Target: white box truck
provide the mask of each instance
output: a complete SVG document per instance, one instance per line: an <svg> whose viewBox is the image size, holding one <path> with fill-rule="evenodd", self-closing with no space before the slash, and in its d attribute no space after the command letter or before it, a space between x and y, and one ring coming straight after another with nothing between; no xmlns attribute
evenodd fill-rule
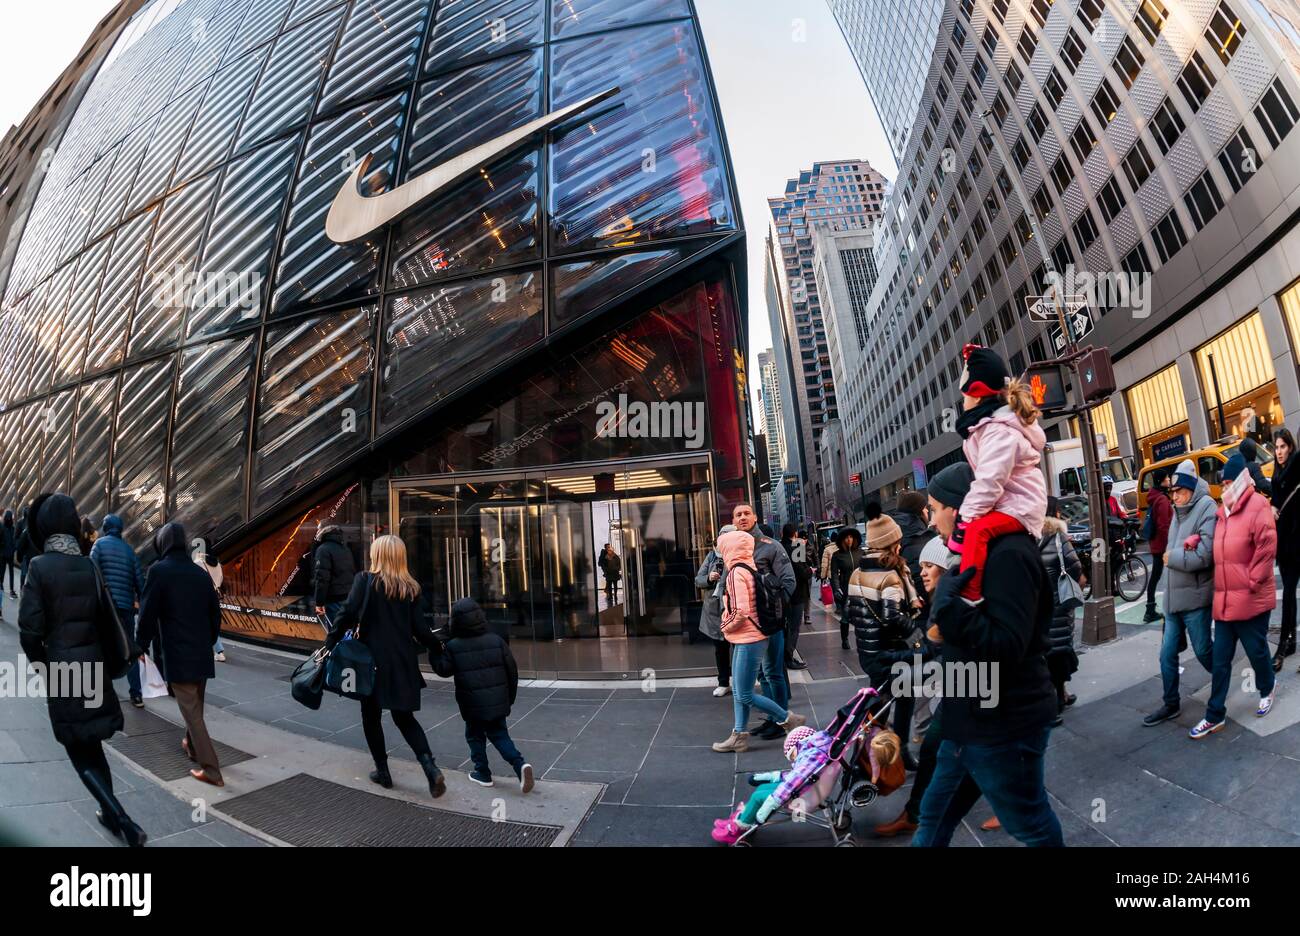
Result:
<svg viewBox="0 0 1300 936"><path fill-rule="evenodd" d="M1058 497L1086 494L1087 489L1082 444L1077 437L1046 443L1042 464L1049 493ZM1103 476L1113 480L1113 493L1130 513L1137 509L1136 483L1126 458L1122 456L1110 456L1104 436L1097 436L1097 450Z"/></svg>

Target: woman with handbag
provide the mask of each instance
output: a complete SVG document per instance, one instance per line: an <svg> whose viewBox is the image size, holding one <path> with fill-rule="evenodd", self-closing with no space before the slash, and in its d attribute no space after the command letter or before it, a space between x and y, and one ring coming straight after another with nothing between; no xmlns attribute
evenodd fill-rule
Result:
<svg viewBox="0 0 1300 936"><path fill-rule="evenodd" d="M1282 580L1282 603L1281 626L1278 645L1273 661L1274 671L1280 671L1286 656L1296 653L1297 614L1297 586L1300 582L1300 519L1300 497L1295 496L1300 487L1300 467L1296 466L1294 437L1284 426L1274 431L1274 454L1276 462L1271 482L1273 511L1275 516L1278 546L1277 560Z"/></svg>
<svg viewBox="0 0 1300 936"><path fill-rule="evenodd" d="M99 804L98 822L133 848L144 845L148 835L130 818L114 795L112 777L101 744L124 726L122 711L111 681L115 671L129 664L133 654L116 618L93 561L82 555L79 540L80 522L74 501L65 494L55 493L37 496L28 511L28 533L38 554L30 560L19 609L20 643L28 660L46 666L58 664L90 668L93 677L81 680L81 694L69 695L67 685L49 693L48 706L54 736L64 747L83 784Z"/></svg>
<svg viewBox="0 0 1300 936"><path fill-rule="evenodd" d="M370 572L357 573L342 611L337 615L325 644L330 654L347 636L364 644L373 660L373 687L360 697L363 731L376 768L368 778L386 789L394 785L388 768L387 747L380 717L386 709L425 772L431 794L435 799L445 794L445 779L437 766L427 739L413 713L421 708L420 694L425 684L418 664L419 644L430 651L437 648L436 639L424 619L419 583L408 573L406 545L398 536L386 535L376 538L370 546Z"/></svg>
<svg viewBox="0 0 1300 936"><path fill-rule="evenodd" d="M1083 574L1082 564L1067 535L1068 525L1062 516L1057 498L1049 496L1043 532L1039 545L1041 558L1056 596L1049 634L1050 644L1047 660L1052 682L1057 691L1058 713L1052 724L1057 727L1062 723L1064 709L1075 701L1075 696L1066 692L1065 684L1078 667L1078 659L1074 644L1075 610L1082 605L1082 591L1079 582Z"/></svg>
<svg viewBox="0 0 1300 936"><path fill-rule="evenodd" d="M731 646L723 636L721 624L722 600L725 584L723 577L725 565L717 548L712 548L697 571L695 579L696 587L708 593L702 604L699 629L714 645L718 684L712 695L719 698L731 694ZM718 536L735 531L735 526L727 523L719 531Z"/></svg>

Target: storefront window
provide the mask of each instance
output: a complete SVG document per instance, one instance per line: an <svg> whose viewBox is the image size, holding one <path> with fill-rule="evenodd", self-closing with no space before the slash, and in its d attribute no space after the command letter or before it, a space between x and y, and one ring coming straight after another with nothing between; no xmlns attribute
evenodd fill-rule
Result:
<svg viewBox="0 0 1300 936"><path fill-rule="evenodd" d="M1127 390L1126 397L1139 452L1144 463L1151 463L1171 456L1179 445L1175 440L1181 437L1183 452L1189 443L1190 428L1184 394L1177 366L1172 365Z"/></svg>
<svg viewBox="0 0 1300 936"><path fill-rule="evenodd" d="M1197 350L1196 359L1212 433L1215 437L1250 436L1258 441L1268 441L1272 427L1281 424L1283 416L1278 395L1272 358L1260 315L1257 311Z"/></svg>

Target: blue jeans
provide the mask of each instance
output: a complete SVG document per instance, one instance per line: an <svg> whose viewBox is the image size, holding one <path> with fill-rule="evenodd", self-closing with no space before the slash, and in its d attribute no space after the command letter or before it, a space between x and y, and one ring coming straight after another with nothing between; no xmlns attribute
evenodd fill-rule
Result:
<svg viewBox="0 0 1300 936"><path fill-rule="evenodd" d="M1160 669L1163 687L1163 701L1167 706L1180 707L1178 647L1180 635L1186 632L1189 645L1200 663L1207 672L1212 672L1211 632L1210 621L1211 607L1166 614L1160 657Z"/></svg>
<svg viewBox="0 0 1300 936"><path fill-rule="evenodd" d="M514 768L517 776L526 760L518 750L509 736L505 716L491 721L467 720L465 732L471 755L471 759L477 772L488 777L491 773L486 751L487 742L490 741L504 760Z"/></svg>
<svg viewBox="0 0 1300 936"><path fill-rule="evenodd" d="M790 693L785 674L785 632L779 632L768 638L766 652L761 663L758 680L761 692L783 709L788 707Z"/></svg>
<svg viewBox="0 0 1300 936"><path fill-rule="evenodd" d="M132 644L136 641L136 613L134 609L116 608L117 615ZM141 695L141 687L140 666L138 661L128 669L127 677L130 695L133 697Z"/></svg>
<svg viewBox="0 0 1300 936"><path fill-rule="evenodd" d="M1254 669L1256 687L1262 697L1273 693L1275 682L1267 636L1270 612L1263 613L1245 621L1214 621L1212 687L1205 718L1212 723L1222 722L1226 717L1226 702L1233 674L1232 665L1238 639Z"/></svg>
<svg viewBox="0 0 1300 936"><path fill-rule="evenodd" d="M1050 805L1044 783L1044 757L1050 730L1045 728L1025 737L992 745L961 744L946 739L940 745L934 774L921 802L919 827L912 840L913 847L947 847L958 824L983 793L1006 831L1027 846L1064 846L1061 826Z"/></svg>
<svg viewBox="0 0 1300 936"><path fill-rule="evenodd" d="M767 653L770 639L765 639L757 642L734 645L732 664L733 704L736 732L746 731L751 707L756 708L778 722L784 722L788 715L787 710L760 692L754 692L754 684Z"/></svg>

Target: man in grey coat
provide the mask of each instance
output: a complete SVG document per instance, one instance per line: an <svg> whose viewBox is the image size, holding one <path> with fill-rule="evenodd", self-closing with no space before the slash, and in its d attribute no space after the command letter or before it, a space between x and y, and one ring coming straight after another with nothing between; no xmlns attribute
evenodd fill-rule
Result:
<svg viewBox="0 0 1300 936"><path fill-rule="evenodd" d="M732 523L738 530L750 533L755 538L754 564L762 579L772 576L779 582L783 600L783 611L793 597L797 586L796 574L789 556L780 542L762 533L751 505L741 503L733 509ZM785 668L785 640L783 631L769 637L764 661L760 670L759 683L762 693L783 708L787 707L789 699L789 686ZM751 733L752 738L773 739L784 735L784 731L774 720L768 719L760 727Z"/></svg>
<svg viewBox="0 0 1300 936"><path fill-rule="evenodd" d="M725 568L720 554L715 548L710 550L697 572L695 582L696 588L709 591L703 602L699 630L713 642L718 673L718 685L713 692L714 697L722 697L730 693L731 665L731 646L724 638L721 627L722 596L725 586L723 575ZM728 524L719 529L718 536L737 530L735 525Z"/></svg>
<svg viewBox="0 0 1300 936"><path fill-rule="evenodd" d="M1160 659L1164 698L1161 708L1144 718L1144 725L1153 726L1176 717L1180 711L1179 678L1179 651L1189 643L1198 661L1210 673L1212 664L1211 614L1214 586L1213 553L1217 506L1205 481L1197 476L1193 462L1189 458L1179 465L1174 476L1172 497L1174 508L1169 528L1165 558L1164 628Z"/></svg>

